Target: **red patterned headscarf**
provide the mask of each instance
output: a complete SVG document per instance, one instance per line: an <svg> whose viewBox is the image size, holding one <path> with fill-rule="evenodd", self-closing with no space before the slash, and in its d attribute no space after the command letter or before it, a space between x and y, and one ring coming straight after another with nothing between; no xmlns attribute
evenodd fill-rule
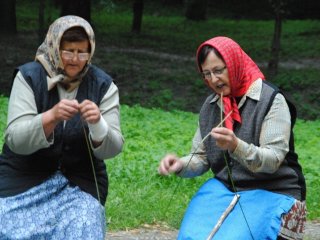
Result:
<svg viewBox="0 0 320 240"><path fill-rule="evenodd" d="M241 119L235 98L235 97L239 97L245 94L252 83L259 78L264 80L264 76L258 67L254 62L242 49L236 42L229 38L220 36L208 40L203 43L198 47L197 54L197 58L198 60L198 55L203 46L208 45L214 47L221 55L227 67L231 89L231 94L223 97L224 111L224 115L226 116L232 111L231 117L226 120L225 125L229 129L233 130L233 122L237 121L241 124ZM198 67L201 72L201 66L198 61Z"/></svg>

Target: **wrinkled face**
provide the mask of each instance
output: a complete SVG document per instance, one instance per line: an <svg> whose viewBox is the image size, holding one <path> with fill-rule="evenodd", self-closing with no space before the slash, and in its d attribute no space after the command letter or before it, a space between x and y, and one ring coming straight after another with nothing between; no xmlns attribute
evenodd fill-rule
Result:
<svg viewBox="0 0 320 240"><path fill-rule="evenodd" d="M86 40L85 41L75 42L70 42L66 41L61 43L60 52L60 54L64 68L65 74L72 80L76 78L83 69L85 66L90 55L89 50L89 42L90 41Z"/></svg>
<svg viewBox="0 0 320 240"><path fill-rule="evenodd" d="M228 70L223 60L218 57L217 56L213 51L210 51L207 57L202 65L201 64L202 72L203 76L205 80L214 92L220 95L222 92L225 97L231 93L231 88L229 79Z"/></svg>

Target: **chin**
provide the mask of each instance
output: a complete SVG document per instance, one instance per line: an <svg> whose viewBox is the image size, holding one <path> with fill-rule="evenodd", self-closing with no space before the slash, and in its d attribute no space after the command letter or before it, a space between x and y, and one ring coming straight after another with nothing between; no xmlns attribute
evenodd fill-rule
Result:
<svg viewBox="0 0 320 240"><path fill-rule="evenodd" d="M221 92L220 90L220 95L222 91L223 93L224 94L222 95L227 96L231 94L231 92L229 88L223 88Z"/></svg>
<svg viewBox="0 0 320 240"><path fill-rule="evenodd" d="M67 75L69 79L74 79L80 74L78 73L69 73L65 74Z"/></svg>

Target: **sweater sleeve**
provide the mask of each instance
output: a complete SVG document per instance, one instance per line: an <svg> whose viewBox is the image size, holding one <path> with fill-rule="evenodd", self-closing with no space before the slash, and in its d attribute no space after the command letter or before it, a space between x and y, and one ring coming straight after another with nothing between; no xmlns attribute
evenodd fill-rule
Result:
<svg viewBox="0 0 320 240"><path fill-rule="evenodd" d="M98 137L102 140L102 144L95 149L91 143L92 148L96 157L102 159L106 159L111 158L121 152L124 141L124 139L121 133L120 122L120 114L119 97L118 90L117 86L112 82L110 86L102 100L99 107L102 117L98 125L94 126L89 126L92 136L94 137L95 132L99 131L104 134Z"/></svg>
<svg viewBox="0 0 320 240"><path fill-rule="evenodd" d="M45 136L42 125L42 118L41 114L38 114L34 96L33 92L31 88L27 83L20 72L18 72L14 80L12 89L9 100L8 110L7 127L5 133L5 139L6 143L11 150L16 153L25 155L30 154L40 149L49 147L52 143L53 139L48 140Z"/></svg>
<svg viewBox="0 0 320 240"><path fill-rule="evenodd" d="M210 166L209 165L204 144L202 143L202 139L200 131L198 127L195 134L193 139L191 153L188 155L181 158L181 162L182 161L184 166L183 169L176 175L183 177L190 178L202 175L203 174L208 171Z"/></svg>
<svg viewBox="0 0 320 240"><path fill-rule="evenodd" d="M260 146L256 146L252 144L249 144L239 139L237 147L233 153L230 153L230 156L253 172L273 173L279 168L289 150L289 142L291 126L290 113L288 106L283 95L277 94L271 107L263 122L259 142L260 140Z"/></svg>

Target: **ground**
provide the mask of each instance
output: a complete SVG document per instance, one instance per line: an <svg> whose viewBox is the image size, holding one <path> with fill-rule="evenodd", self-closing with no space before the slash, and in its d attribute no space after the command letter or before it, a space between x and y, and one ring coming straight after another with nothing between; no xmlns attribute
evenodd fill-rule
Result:
<svg viewBox="0 0 320 240"><path fill-rule="evenodd" d="M131 230L114 232L108 232L105 240L175 240L177 237L178 231L174 229L167 228L167 227L145 225L140 228ZM315 221L311 222L307 222L305 232L304 240L320 240L320 222Z"/></svg>

